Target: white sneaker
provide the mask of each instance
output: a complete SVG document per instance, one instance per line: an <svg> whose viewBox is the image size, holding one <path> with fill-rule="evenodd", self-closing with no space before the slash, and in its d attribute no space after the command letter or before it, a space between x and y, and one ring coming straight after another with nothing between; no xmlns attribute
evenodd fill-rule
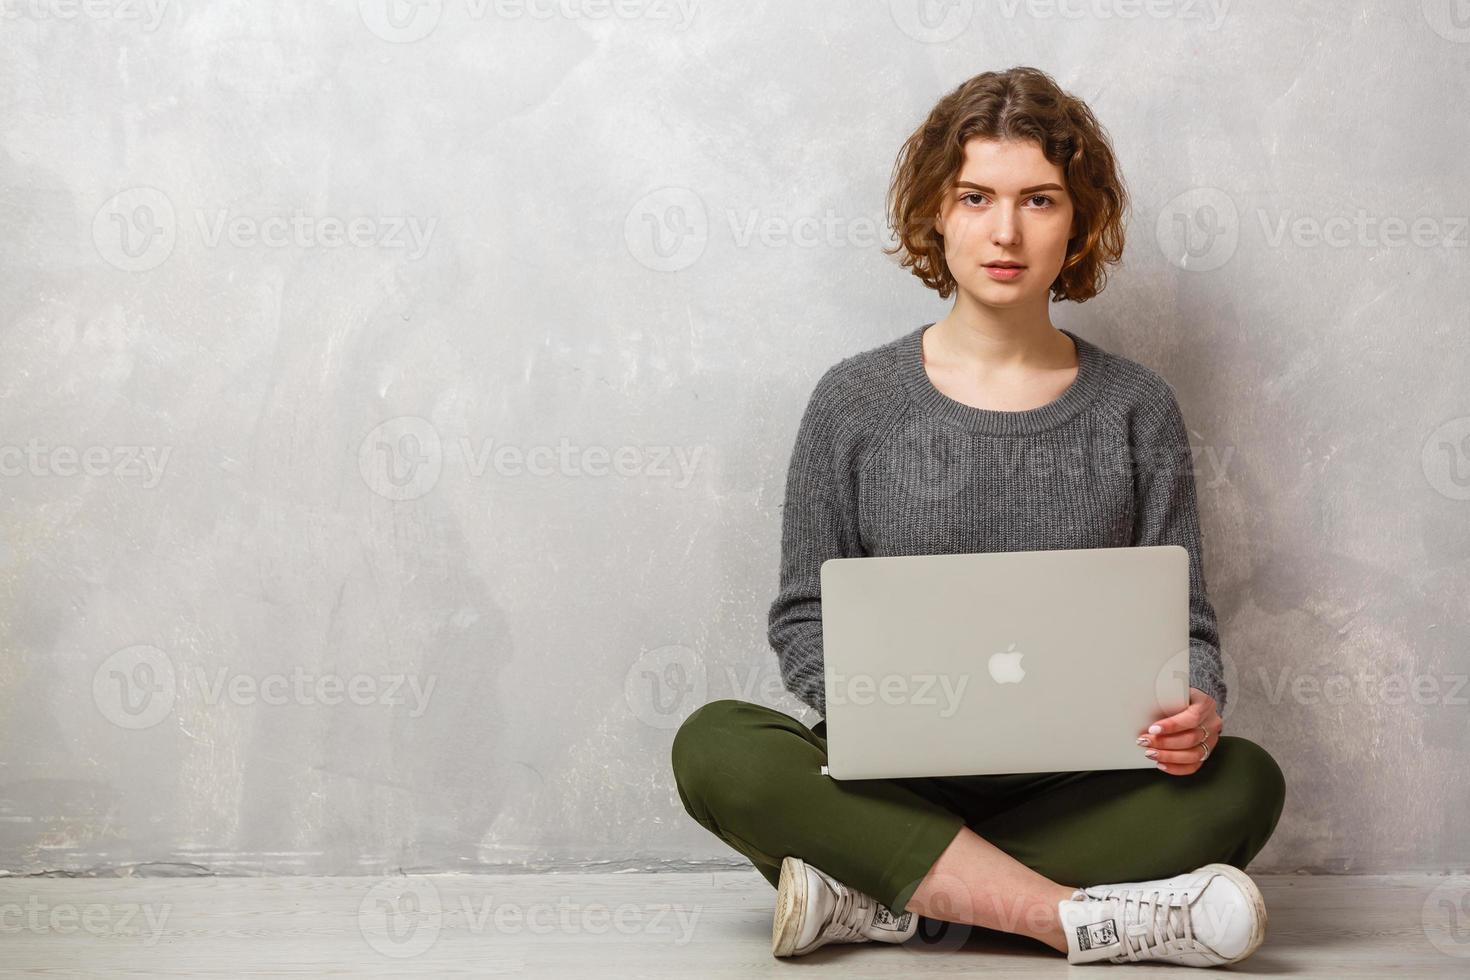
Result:
<svg viewBox="0 0 1470 980"><path fill-rule="evenodd" d="M829 943L863 942L872 940L902 944L917 930L917 916L909 911L896 916L874 898L850 888L799 858L787 855L782 861L772 935L772 953L777 957L803 955Z"/></svg>
<svg viewBox="0 0 1470 980"><path fill-rule="evenodd" d="M1254 882L1242 871L1227 864L1213 863L1179 876L1155 881L1100 885L1074 891L1073 898L1057 904L1067 938L1069 963L1158 961L1186 966L1210 967L1238 962L1252 954L1264 939L1267 918L1264 901Z"/></svg>

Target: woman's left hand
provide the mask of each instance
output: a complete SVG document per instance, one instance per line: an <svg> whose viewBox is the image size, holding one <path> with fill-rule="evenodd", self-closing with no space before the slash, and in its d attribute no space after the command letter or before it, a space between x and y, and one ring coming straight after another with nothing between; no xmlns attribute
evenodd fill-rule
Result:
<svg viewBox="0 0 1470 980"><path fill-rule="evenodd" d="M1213 698L1199 689L1190 687L1190 705L1178 714L1161 719L1140 735L1141 749L1158 763L1158 768L1172 775L1187 775L1195 773L1200 767L1205 753L1200 746L1203 726L1207 748L1212 753L1218 743L1223 723Z"/></svg>

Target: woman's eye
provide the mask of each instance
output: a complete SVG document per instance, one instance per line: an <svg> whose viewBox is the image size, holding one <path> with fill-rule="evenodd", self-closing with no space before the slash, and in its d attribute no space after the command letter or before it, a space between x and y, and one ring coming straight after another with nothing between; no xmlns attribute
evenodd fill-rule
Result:
<svg viewBox="0 0 1470 980"><path fill-rule="evenodd" d="M972 206L977 206L985 200L985 196L978 192L971 192L964 195L960 198L961 202L968 204ZM1053 206L1055 202L1049 196L1042 194L1036 194L1027 199L1030 203L1041 202L1039 206L1043 208Z"/></svg>

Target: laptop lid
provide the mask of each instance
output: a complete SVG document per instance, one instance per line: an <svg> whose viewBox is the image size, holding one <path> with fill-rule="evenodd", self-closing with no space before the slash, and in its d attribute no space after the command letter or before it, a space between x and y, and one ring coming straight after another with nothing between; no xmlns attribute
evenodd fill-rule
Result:
<svg viewBox="0 0 1470 980"><path fill-rule="evenodd" d="M1150 723L1186 708L1189 694L1188 553L1181 545L830 559L820 567L829 775L848 779L1152 768L1135 739Z"/></svg>

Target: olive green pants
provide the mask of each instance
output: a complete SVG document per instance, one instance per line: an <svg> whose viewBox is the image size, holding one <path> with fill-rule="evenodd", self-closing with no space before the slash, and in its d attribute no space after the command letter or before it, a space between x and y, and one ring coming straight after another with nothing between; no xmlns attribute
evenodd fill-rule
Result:
<svg viewBox="0 0 1470 980"><path fill-rule="evenodd" d="M671 754L678 791L688 814L742 855L775 887L782 857L794 854L898 913L963 825L1025 865L1060 884L1075 887L1166 878L1218 861L1244 869L1272 835L1284 805L1285 783L1280 767L1266 750L1248 739L1223 734L1206 762L1193 775L1171 775L1155 768L932 778L836 780L820 772L826 761L825 721L811 729L784 713L752 703L726 698L696 708L676 733ZM1086 738L1086 732L1036 732L1038 738Z"/></svg>

